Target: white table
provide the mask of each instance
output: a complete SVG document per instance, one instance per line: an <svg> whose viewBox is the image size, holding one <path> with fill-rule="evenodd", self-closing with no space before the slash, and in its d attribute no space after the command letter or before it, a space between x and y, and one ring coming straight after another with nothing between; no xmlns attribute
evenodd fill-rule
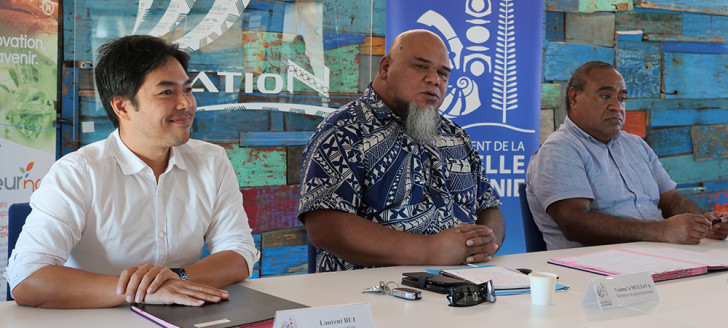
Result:
<svg viewBox="0 0 728 328"><path fill-rule="evenodd" d="M419 271L433 266L392 267L344 272L312 274L258 279L242 282L245 286L311 306L321 306L365 302L370 303L376 327L635 327L724 327L728 325L723 314L728 303L728 271L715 272L700 276L655 283L660 301L624 308L601 310L581 304L589 280L599 275L545 263L549 258L583 253L616 246L604 246L502 256L498 256L490 263L510 268L523 267L539 271L554 272L560 276L559 283L569 286L570 290L557 292L552 306L538 306L530 304L530 294L499 296L495 304L485 303L477 306L461 308L449 307L444 295L424 291L422 301L408 301L379 294L362 294L361 291L376 284L381 280L400 282L402 272ZM86 310L52 310L21 307L12 302L0 302L0 327L32 327L51 326L86 327L157 327L150 322L133 313L126 307ZM694 246L642 242L618 245L622 247L674 247L728 256L728 241L707 240Z"/></svg>

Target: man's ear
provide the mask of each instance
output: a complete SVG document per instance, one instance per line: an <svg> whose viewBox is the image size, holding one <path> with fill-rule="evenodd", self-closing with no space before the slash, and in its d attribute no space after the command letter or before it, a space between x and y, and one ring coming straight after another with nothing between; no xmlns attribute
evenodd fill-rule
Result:
<svg viewBox="0 0 728 328"><path fill-rule="evenodd" d="M390 67L391 62L391 58L389 55L385 55L380 61L377 74L380 79L384 80L387 78L387 74Z"/></svg>
<svg viewBox="0 0 728 328"><path fill-rule="evenodd" d="M578 91L576 88L572 87L570 87L567 92L567 99L569 103L569 108L573 108L576 103L576 97L578 93Z"/></svg>
<svg viewBox="0 0 728 328"><path fill-rule="evenodd" d="M119 96L114 96L110 102L112 107L115 113L120 120L128 119L129 115L128 114L129 111L133 110L133 106L129 100L123 97Z"/></svg>

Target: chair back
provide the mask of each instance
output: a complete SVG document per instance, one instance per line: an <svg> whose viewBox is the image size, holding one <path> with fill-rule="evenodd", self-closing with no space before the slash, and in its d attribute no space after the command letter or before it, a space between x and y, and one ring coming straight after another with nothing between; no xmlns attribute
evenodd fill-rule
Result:
<svg viewBox="0 0 728 328"><path fill-rule="evenodd" d="M546 250L546 245L544 241L542 232L539 229L534 220L528 203L526 191L526 183L521 183L518 188L520 197L520 205L521 209L523 226L527 252L534 252Z"/></svg>
<svg viewBox="0 0 728 328"><path fill-rule="evenodd" d="M13 249L14 249L20 233L28 215L30 214L31 210L29 203L16 203L11 205L8 210L8 259L10 256ZM12 301L9 284L7 286L7 300Z"/></svg>
<svg viewBox="0 0 728 328"><path fill-rule="evenodd" d="M316 255L317 251L316 247L311 244L310 239L309 241L307 237L307 243L308 253L307 257L308 269L308 273L316 273Z"/></svg>

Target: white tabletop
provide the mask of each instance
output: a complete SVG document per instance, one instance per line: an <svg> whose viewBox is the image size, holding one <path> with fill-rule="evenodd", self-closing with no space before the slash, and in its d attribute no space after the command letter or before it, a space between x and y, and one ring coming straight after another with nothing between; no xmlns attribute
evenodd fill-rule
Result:
<svg viewBox="0 0 728 328"><path fill-rule="evenodd" d="M559 275L559 283L569 286L570 290L557 292L554 297L554 304L549 306L531 305L530 294L499 296L494 304L486 303L471 307L458 308L450 307L444 295L423 290L423 300L409 301L384 295L360 293L364 289L378 284L380 280L400 282L402 272L421 271L434 266L391 267L343 272L311 274L257 279L243 282L245 286L311 306L323 306L365 302L370 303L376 327L513 327L726 327L723 313L728 295L728 271L715 272L705 275L655 283L660 301L623 308L601 310L581 304L589 280L599 275L545 263L549 258L583 253L616 246L615 245L500 256L489 263L511 268L528 268L539 271L553 272ZM109 309L77 310L52 310L21 307L12 302L0 302L0 327L33 327L62 325L72 327L156 327L153 323L131 312L126 306ZM728 241L705 240L699 245L692 246L642 242L619 245L637 247L673 247L728 256Z"/></svg>

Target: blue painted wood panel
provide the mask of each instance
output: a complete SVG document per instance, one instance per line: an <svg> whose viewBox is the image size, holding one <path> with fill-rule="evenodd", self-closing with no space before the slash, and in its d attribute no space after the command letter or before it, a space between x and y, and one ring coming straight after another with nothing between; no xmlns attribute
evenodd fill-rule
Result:
<svg viewBox="0 0 728 328"><path fill-rule="evenodd" d="M631 31L638 30L644 33L649 34L678 35L683 34L683 15L676 13L648 13L626 12L617 12L615 18L615 31Z"/></svg>
<svg viewBox="0 0 728 328"><path fill-rule="evenodd" d="M700 126L693 126L691 129L691 133L695 159L696 161L707 160L711 160L721 158L728 158L728 124L724 124L720 125ZM728 121L728 116L725 120Z"/></svg>
<svg viewBox="0 0 728 328"><path fill-rule="evenodd" d="M564 25L564 13L562 12L544 11L544 45L548 41L560 42L564 41L565 34Z"/></svg>
<svg viewBox="0 0 728 328"><path fill-rule="evenodd" d="M263 249L261 260L261 276L285 274L302 273L307 272L307 245L298 245L295 246L267 247Z"/></svg>
<svg viewBox="0 0 728 328"><path fill-rule="evenodd" d="M683 13L683 35L715 36L724 37L728 34L728 16L716 15L711 15L688 13Z"/></svg>
<svg viewBox="0 0 728 328"><path fill-rule="evenodd" d="M240 147L279 147L301 145L306 145L314 131L291 131L287 132L240 132Z"/></svg>
<svg viewBox="0 0 728 328"><path fill-rule="evenodd" d="M693 42L662 42L662 52L678 52L683 53L706 54L728 54L728 43L715 43Z"/></svg>
<svg viewBox="0 0 728 328"><path fill-rule="evenodd" d="M728 180L725 180L721 181L708 181L703 183L705 191L728 191Z"/></svg>
<svg viewBox="0 0 728 328"><path fill-rule="evenodd" d="M702 210L706 211L727 212L728 210L728 191L707 191L699 193L686 195L690 199L694 201Z"/></svg>
<svg viewBox="0 0 728 328"><path fill-rule="evenodd" d="M635 6L639 8L656 9L691 12L697 13L718 14L724 14L728 13L728 4L723 0L698 0L700 1L692 0L635 0Z"/></svg>
<svg viewBox="0 0 728 328"><path fill-rule="evenodd" d="M699 183L705 181L711 181L724 180L728 179L728 159L721 159L706 161L695 161L693 155L674 156L670 157L660 158L661 163L672 179L679 184L694 183Z"/></svg>
<svg viewBox="0 0 728 328"><path fill-rule="evenodd" d="M385 14L386 4L384 0L327 0L323 10L323 15L326 19L323 20L323 34L338 33L360 34L367 35L371 32L375 36L385 36Z"/></svg>
<svg viewBox="0 0 728 328"><path fill-rule="evenodd" d="M649 42L618 40L616 41L617 68L622 75L628 88L630 97L641 98L660 98L660 92L662 65L662 62L659 43Z"/></svg>
<svg viewBox="0 0 728 328"><path fill-rule="evenodd" d="M728 58L728 54L699 54L665 53L664 56L665 67L664 72L664 78L666 98L728 98Z"/></svg>
<svg viewBox="0 0 728 328"><path fill-rule="evenodd" d="M365 40L365 34L331 33L324 35L323 39L324 45L324 49L327 50L349 45L357 45L364 44Z"/></svg>
<svg viewBox="0 0 728 328"><path fill-rule="evenodd" d="M660 110L652 110L650 113L650 125L654 127L667 126L701 125L721 124L726 122L726 118L728 118L728 109L723 108L721 109L682 109Z"/></svg>
<svg viewBox="0 0 728 328"><path fill-rule="evenodd" d="M577 67L586 62L593 60L598 60L613 64L615 63L615 49L603 47L575 44L548 42L544 44L543 72L545 81L568 81L569 77Z"/></svg>
<svg viewBox="0 0 728 328"><path fill-rule="evenodd" d="M680 154L691 154L693 150L690 133L690 126L682 126L680 127L658 128L653 128L647 129L646 137L646 141L657 155L657 156L661 157Z"/></svg>
<svg viewBox="0 0 728 328"><path fill-rule="evenodd" d="M728 99L715 98L711 99L636 99L628 98L626 106L628 110L650 110L673 109L701 109L724 108L728 108Z"/></svg>

